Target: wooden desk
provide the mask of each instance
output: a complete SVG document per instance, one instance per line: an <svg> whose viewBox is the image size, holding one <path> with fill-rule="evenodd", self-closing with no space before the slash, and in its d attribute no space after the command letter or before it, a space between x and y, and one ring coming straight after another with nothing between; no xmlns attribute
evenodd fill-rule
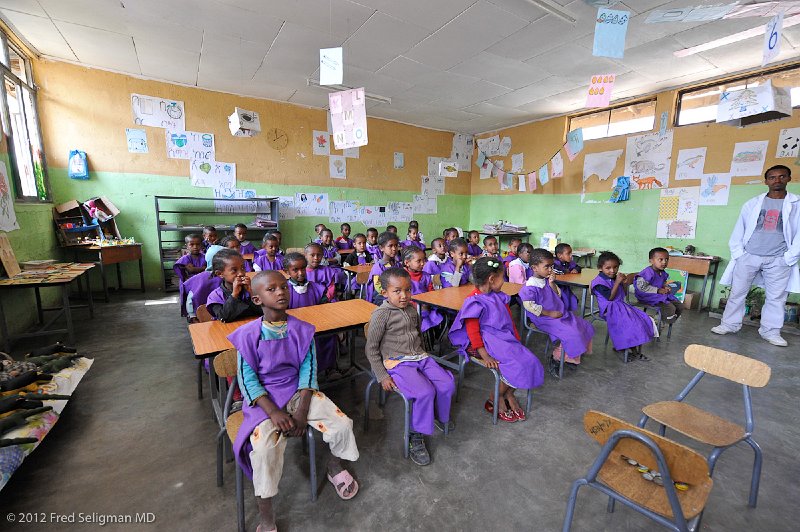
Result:
<svg viewBox="0 0 800 532"><path fill-rule="evenodd" d="M433 306L459 311L463 305L465 299L475 288L473 284L469 284L456 287L450 287L432 291L412 296L412 300ZM512 297L517 295L522 287L521 284L505 282L502 288L502 291Z"/></svg>
<svg viewBox="0 0 800 532"><path fill-rule="evenodd" d="M343 269L348 279L344 291L343 296L346 300L349 296L350 279L354 276L357 276L361 274L369 274L369 273L374 265L370 263L370 264L349 265L345 265ZM363 299L365 292L365 285L362 284L359 291L358 298Z"/></svg>
<svg viewBox="0 0 800 532"><path fill-rule="evenodd" d="M577 260L583 259L584 263L584 266L588 268L591 267L591 258L595 255L594 251L573 250L572 254L574 258L579 259Z"/></svg>
<svg viewBox="0 0 800 532"><path fill-rule="evenodd" d="M254 272L246 272L246 275L252 280L255 275L261 272L257 272L253 271ZM278 271L285 277L283 278L289 279L290 275L289 277L289 273L283 270L276 270Z"/></svg>
<svg viewBox="0 0 800 532"><path fill-rule="evenodd" d="M507 231L491 232L479 231L479 235L490 236L494 236L498 238L498 244L501 237L517 237L521 238L525 242L529 242L529 237L531 234L531 232L523 231L525 232Z"/></svg>
<svg viewBox="0 0 800 532"><path fill-rule="evenodd" d="M103 246L93 245L72 247L74 251L76 263L80 254L93 256L95 265L99 266L100 270L105 301L109 302L109 294L107 276L105 266L109 265L116 264L117 282L117 289L122 291L122 276L120 267L120 263L134 261L138 261L141 292L145 292L145 284L143 271L142 252L142 244L129 244L125 245Z"/></svg>
<svg viewBox="0 0 800 532"><path fill-rule="evenodd" d="M586 305L587 297L591 283L598 274L600 270L592 268L583 268L580 274L564 274L556 276L556 283L561 285L581 288L582 292L580 302L581 316L585 316Z"/></svg>
<svg viewBox="0 0 800 532"><path fill-rule="evenodd" d="M337 251L343 260L345 258L350 254L354 252L355 250L351 248L347 249L338 249Z"/></svg>
<svg viewBox="0 0 800 532"><path fill-rule="evenodd" d="M255 254L253 253L247 253L242 255L243 259L246 260L253 261L255 256Z"/></svg>
<svg viewBox="0 0 800 532"><path fill-rule="evenodd" d="M700 294L699 307L699 311L710 305L713 297L719 264L722 260L718 257L701 257L685 255L669 255L669 268L687 271L691 275L703 276L703 282ZM711 285L706 304L708 305L704 305L703 300L705 295L709 273L711 277Z"/></svg>
<svg viewBox="0 0 800 532"><path fill-rule="evenodd" d="M363 272L369 273L374 265L375 264L360 264L355 266L351 265L345 265L343 268L345 271L355 273L353 274L365 273Z"/></svg>

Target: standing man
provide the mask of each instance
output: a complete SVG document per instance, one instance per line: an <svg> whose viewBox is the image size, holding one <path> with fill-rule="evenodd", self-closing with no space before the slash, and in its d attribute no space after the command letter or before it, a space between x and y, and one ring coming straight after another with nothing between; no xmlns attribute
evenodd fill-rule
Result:
<svg viewBox="0 0 800 532"><path fill-rule="evenodd" d="M751 199L744 204L729 241L731 259L720 282L732 286L720 325L712 328L712 332L723 335L736 332L741 328L745 307L745 298L753 282L765 288L766 296L762 311L759 333L763 339L776 346L788 346L787 341L779 334L784 320L784 308L788 292L800 292L800 272L797 265L800 254L800 197L786 191L787 185L791 179L791 169L782 165L777 165L768 169L764 178L769 191Z"/></svg>

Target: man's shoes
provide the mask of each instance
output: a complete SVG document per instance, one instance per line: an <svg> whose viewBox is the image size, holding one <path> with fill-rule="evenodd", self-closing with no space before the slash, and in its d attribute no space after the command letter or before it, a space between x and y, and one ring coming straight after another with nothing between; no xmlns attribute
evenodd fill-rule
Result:
<svg viewBox="0 0 800 532"><path fill-rule="evenodd" d="M768 337L762 336L762 338L771 344L777 346L784 347L788 346L788 342L782 337L778 334Z"/></svg>
<svg viewBox="0 0 800 532"><path fill-rule="evenodd" d="M719 335L724 335L737 332L729 329L723 325L721 324L717 326L716 326L711 329L711 333L712 332Z"/></svg>

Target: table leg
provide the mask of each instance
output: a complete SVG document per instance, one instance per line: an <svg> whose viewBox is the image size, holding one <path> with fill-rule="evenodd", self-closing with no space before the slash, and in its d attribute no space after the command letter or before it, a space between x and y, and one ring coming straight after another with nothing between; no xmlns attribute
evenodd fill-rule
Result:
<svg viewBox="0 0 800 532"><path fill-rule="evenodd" d="M198 362L197 383L198 399L203 400L203 383L202 385L203 377L203 373L204 359L199 359Z"/></svg>
<svg viewBox="0 0 800 532"><path fill-rule="evenodd" d="M107 282L107 277L106 273L105 266L102 261L102 256L99 262L102 285L106 304L109 302L109 294Z"/></svg>
<svg viewBox="0 0 800 532"><path fill-rule="evenodd" d="M62 284L62 299L63 311L66 319L69 345L75 345L75 339L69 297L69 283Z"/></svg>
<svg viewBox="0 0 800 532"><path fill-rule="evenodd" d="M2 332L3 340L4 351L10 354L11 348L11 343L5 318L5 315L3 310L2 299L0 299L0 332Z"/></svg>
<svg viewBox="0 0 800 532"><path fill-rule="evenodd" d="M117 283L117 287L120 292L123 288L122 283L121 264L117 262L116 267Z"/></svg>
<svg viewBox="0 0 800 532"><path fill-rule="evenodd" d="M588 288L584 286L582 288L582 293L580 305L581 311L581 317L585 317L586 315L585 308L586 310L586 299Z"/></svg>
<svg viewBox="0 0 800 532"><path fill-rule="evenodd" d="M39 326L43 324L43 318L44 320L42 305L40 290L39 286L35 286L35 296L37 312L38 322Z"/></svg>
<svg viewBox="0 0 800 532"><path fill-rule="evenodd" d="M85 276L86 283L87 287L87 301L89 312L90 319L94 317L94 307L89 275L87 270L86 275L78 277L78 283L80 288L81 284L80 279Z"/></svg>
<svg viewBox="0 0 800 532"><path fill-rule="evenodd" d="M717 275L718 265L719 267L719 261L714 264L714 270L711 276L711 285L707 303L707 307L710 308L713 302L713 297Z"/></svg>
<svg viewBox="0 0 800 532"><path fill-rule="evenodd" d="M705 298L707 283L708 278L708 274L703 276L703 281L701 291L700 301L699 306L699 310L704 310L705 306L703 302ZM708 301L709 307L711 302L712 294L708 294Z"/></svg>
<svg viewBox="0 0 800 532"><path fill-rule="evenodd" d="M141 292L144 293L145 291L145 283L143 269L143 259L140 257L138 261L139 274L140 278Z"/></svg>

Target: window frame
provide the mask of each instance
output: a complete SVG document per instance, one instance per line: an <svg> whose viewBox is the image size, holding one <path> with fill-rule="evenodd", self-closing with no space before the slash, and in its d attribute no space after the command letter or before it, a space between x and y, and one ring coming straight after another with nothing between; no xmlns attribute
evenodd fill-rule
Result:
<svg viewBox="0 0 800 532"><path fill-rule="evenodd" d="M655 130L656 125L657 94L652 94L645 97L637 98L624 101L616 102L612 105L604 108L598 109L588 110L578 113L573 114L568 116L567 133L573 131L571 127L573 119L582 118L594 114L605 113L609 113L609 120L607 126L611 125L611 116L614 110L621 109L630 106L653 102L654 112L654 126L647 130L623 133L601 137L592 140L599 140L624 136L635 134L640 134Z"/></svg>
<svg viewBox="0 0 800 532"><path fill-rule="evenodd" d="M709 124L716 123L716 119L714 119L686 124L679 124L682 103L684 95L703 90L712 89L724 85L728 85L742 82L746 83L749 78L770 77L781 72L792 70L800 70L800 62L780 65L771 68L767 68L751 71L737 76L725 77L691 86L682 88L677 91L673 127L684 127L705 124ZM793 109L800 106L793 106Z"/></svg>
<svg viewBox="0 0 800 532"><path fill-rule="evenodd" d="M7 145L10 177L14 190L14 201L19 203L46 204L52 203L52 191L50 186L46 155L43 142L41 124L39 119L38 96L38 89L33 80L30 58L21 48L12 42L4 29L0 27L0 52L7 62L11 61L10 51L13 50L23 62L26 76L29 81L23 80L12 71L10 66L0 61L0 113L2 113L3 131L7 138ZM41 152L41 166L43 177L44 198L40 198L38 194L34 196L24 195L23 189L14 146L14 136L8 104L5 78L29 91L31 104L37 131L35 133L38 137L38 142ZM28 128L29 118L26 113L26 106L24 100L24 91L20 90L18 98L22 115L28 138L27 146L32 161L36 160L32 148L32 144L30 140L32 133Z"/></svg>

